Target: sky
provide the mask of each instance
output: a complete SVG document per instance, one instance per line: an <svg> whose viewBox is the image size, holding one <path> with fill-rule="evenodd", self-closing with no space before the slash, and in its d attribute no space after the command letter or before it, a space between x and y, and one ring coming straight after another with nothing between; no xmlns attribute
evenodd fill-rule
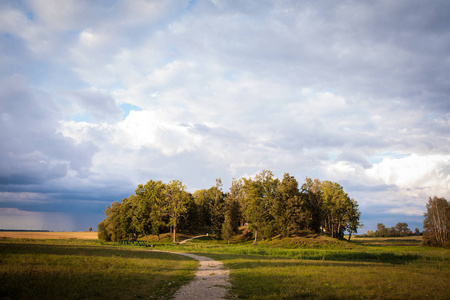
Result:
<svg viewBox="0 0 450 300"><path fill-rule="evenodd" d="M359 205L363 227L358 233L375 230L378 222L390 227L400 222L407 222L410 229L422 228L428 197L450 197L450 2L406 0L392 1L270 1L178 0L174 1L0 0L0 228L63 231L96 230L107 206L132 194L137 186L151 180L182 180L189 192L214 186L217 178L222 178L224 192L229 189L232 179L251 176L267 169L280 179L286 171L302 184L307 177L338 182Z"/></svg>

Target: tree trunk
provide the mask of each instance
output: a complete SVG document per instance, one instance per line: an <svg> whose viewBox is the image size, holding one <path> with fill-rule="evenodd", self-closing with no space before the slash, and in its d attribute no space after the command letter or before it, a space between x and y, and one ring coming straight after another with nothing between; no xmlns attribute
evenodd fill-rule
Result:
<svg viewBox="0 0 450 300"><path fill-rule="evenodd" d="M256 229L255 231L255 238L253 242L254 245L257 245L257 233L258 233Z"/></svg>
<svg viewBox="0 0 450 300"><path fill-rule="evenodd" d="M173 226L173 243L176 243L176 222Z"/></svg>

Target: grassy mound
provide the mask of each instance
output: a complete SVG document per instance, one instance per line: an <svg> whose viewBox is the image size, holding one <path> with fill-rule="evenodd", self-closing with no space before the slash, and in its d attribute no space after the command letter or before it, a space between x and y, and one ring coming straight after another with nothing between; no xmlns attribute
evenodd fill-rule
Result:
<svg viewBox="0 0 450 300"><path fill-rule="evenodd" d="M321 249L352 249L356 246L354 244L350 243L346 240L342 240L333 238L326 236L315 234L309 234L305 236L300 236L292 237L288 238L276 237L267 241L257 242L261 245L265 245L271 247L277 248L298 249L312 248Z"/></svg>

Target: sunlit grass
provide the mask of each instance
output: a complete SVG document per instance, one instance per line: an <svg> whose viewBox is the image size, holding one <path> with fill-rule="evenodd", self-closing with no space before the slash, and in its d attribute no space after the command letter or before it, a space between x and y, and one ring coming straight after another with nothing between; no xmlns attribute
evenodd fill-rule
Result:
<svg viewBox="0 0 450 300"><path fill-rule="evenodd" d="M86 242L77 243L73 241L59 241L54 244L49 242L43 243L39 241L32 242L4 241L0 243L0 298L13 299L109 299L160 298L169 299L179 287L191 280L198 263L186 257L171 254L151 252L137 249L131 249L90 245Z"/></svg>
<svg viewBox="0 0 450 300"><path fill-rule="evenodd" d="M319 241L314 247L283 248L283 244L292 244L291 240L261 243L256 247L249 242L229 245L220 241L195 240L184 245L161 246L171 250L204 253L213 258L223 261L226 267L231 270L232 294L241 299L450 299L450 250L439 248L422 247L419 239L395 239L385 240L379 239L370 241L349 243L344 241L333 244L326 243L321 246Z"/></svg>
<svg viewBox="0 0 450 300"><path fill-rule="evenodd" d="M226 266L232 270L231 275L234 293L243 299L392 299L449 299L450 277L450 266L447 261L440 269L439 264L433 263L425 266L418 264L396 265L380 263L341 262L319 261L291 259L279 259L271 257L263 257L228 255L218 255L210 254L213 258L222 260Z"/></svg>
<svg viewBox="0 0 450 300"><path fill-rule="evenodd" d="M234 297L242 299L450 299L450 250L420 246L420 239L394 238L363 239L352 242L332 240L326 238L310 239L275 239L260 243L256 246L249 242L231 244L205 237L181 245L173 244L165 240L160 243L154 242L155 249L196 253L220 260L230 269L231 292ZM118 299L170 297L177 288L192 278L194 262L180 256L147 252L148 248L133 246L119 247L117 243L107 243L99 241L62 240L22 241L15 244L13 240L0 242L0 280L7 283L0 287L0 298L9 297L5 292L16 293L13 299L46 298L113 298Z"/></svg>

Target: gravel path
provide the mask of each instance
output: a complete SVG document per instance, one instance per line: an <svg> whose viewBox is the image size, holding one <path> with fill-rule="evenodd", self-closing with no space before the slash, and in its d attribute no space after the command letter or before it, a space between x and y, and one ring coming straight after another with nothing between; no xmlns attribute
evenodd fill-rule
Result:
<svg viewBox="0 0 450 300"><path fill-rule="evenodd" d="M200 265L195 275L195 279L187 285L181 287L175 294L175 300L212 300L225 299L225 296L229 288L231 288L231 284L229 281L229 270L225 270L222 262L203 256L196 255L188 253L168 252L169 253L177 254L187 256L199 261ZM165 250L160 252L166 252Z"/></svg>

